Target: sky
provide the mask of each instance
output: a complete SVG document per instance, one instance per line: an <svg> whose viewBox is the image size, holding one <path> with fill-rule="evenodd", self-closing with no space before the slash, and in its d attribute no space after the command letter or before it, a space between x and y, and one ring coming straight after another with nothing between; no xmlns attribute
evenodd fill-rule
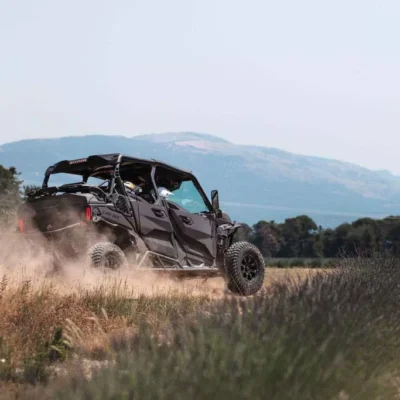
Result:
<svg viewBox="0 0 400 400"><path fill-rule="evenodd" d="M189 131L213 134L235 143L275 147L298 153L338 159L375 169L386 169L400 175L399 149L400 145L400 2L367 0L335 1L307 0L241 0L115 0L111 1L93 0L0 0L0 143L30 138L88 134L115 134L128 136L175 131Z"/></svg>

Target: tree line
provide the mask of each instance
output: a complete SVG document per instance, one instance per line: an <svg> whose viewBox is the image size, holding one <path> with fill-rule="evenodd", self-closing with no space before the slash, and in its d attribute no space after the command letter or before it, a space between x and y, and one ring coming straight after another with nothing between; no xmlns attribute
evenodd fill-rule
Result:
<svg viewBox="0 0 400 400"><path fill-rule="evenodd" d="M351 257L360 254L367 256L379 252L384 252L394 255L400 255L400 217L391 216L381 219L361 218L351 223L344 223L333 229L324 229L316 224L311 218L305 215L287 219L281 223L277 223L273 221L260 221L251 227L244 223L236 235L235 241L246 240L257 246L265 257L284 258L332 258L344 254Z"/></svg>
<svg viewBox="0 0 400 400"><path fill-rule="evenodd" d="M324 229L316 224L311 218L305 215L302 215L287 219L282 223L262 220L251 226L244 223L235 236L235 241L246 240L257 246L265 257L282 258L332 258L344 253L348 255L354 255L360 252L366 255L376 252L387 252L394 255L400 255L400 217L390 216L380 220L368 218L362 218L350 223L344 223L333 229ZM18 178L20 174L15 167L6 168L0 165L0 221L3 225L12 221L15 216L16 207L24 201L27 195L35 186L22 186L23 181Z"/></svg>

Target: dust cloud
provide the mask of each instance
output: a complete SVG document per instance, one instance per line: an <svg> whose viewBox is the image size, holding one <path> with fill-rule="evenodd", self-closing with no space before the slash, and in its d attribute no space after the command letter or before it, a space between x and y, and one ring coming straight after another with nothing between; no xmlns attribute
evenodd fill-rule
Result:
<svg viewBox="0 0 400 400"><path fill-rule="evenodd" d="M220 277L213 277L205 278L199 277L178 279L172 275L156 272L139 270L130 262L128 267L117 270L101 270L93 267L86 256L71 260L62 260L56 264L58 268L54 268L54 261L48 242L43 238L35 237L34 244L25 236L9 229L0 233L0 278L5 276L9 285L16 286L28 281L32 287L40 288L49 285L57 289L58 293L66 295L83 290L115 290L115 288L123 288L128 297L149 296L154 296L162 294L181 294L197 296L222 297L227 295L224 280ZM107 237L100 237L99 235L85 238L89 244L110 239Z"/></svg>

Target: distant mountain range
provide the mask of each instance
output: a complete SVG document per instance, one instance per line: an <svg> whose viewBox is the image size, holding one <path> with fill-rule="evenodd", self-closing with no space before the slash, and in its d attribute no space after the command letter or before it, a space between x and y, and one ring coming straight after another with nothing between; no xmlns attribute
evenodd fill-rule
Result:
<svg viewBox="0 0 400 400"><path fill-rule="evenodd" d="M237 220L251 224L261 220L274 220L278 222L297 215L307 214L324 227L331 227L366 216L379 218L400 213L400 178L386 171L374 171L348 163L316 157L298 155L273 148L237 145L214 136L203 134L186 132L144 135L132 137L95 135L25 140L8 143L0 146L0 164L6 167L15 166L21 173L25 184L40 184L46 168L57 161L82 157L92 154L120 152L134 156L159 159L194 172L208 193L218 187L223 208Z"/></svg>

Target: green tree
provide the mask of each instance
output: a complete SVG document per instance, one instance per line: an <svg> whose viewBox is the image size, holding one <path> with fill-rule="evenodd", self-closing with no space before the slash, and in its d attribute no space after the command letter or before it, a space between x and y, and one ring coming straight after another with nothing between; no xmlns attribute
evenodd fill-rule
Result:
<svg viewBox="0 0 400 400"><path fill-rule="evenodd" d="M261 221L253 226L254 233L251 239L252 243L257 246L265 257L274 257L278 252L281 246L280 241L280 231L279 226L274 223L273 221L269 222L265 221Z"/></svg>
<svg viewBox="0 0 400 400"><path fill-rule="evenodd" d="M345 223L340 225L334 230L330 239L330 257L334 257L343 252L352 251L349 244L349 234L352 229L352 225Z"/></svg>
<svg viewBox="0 0 400 400"><path fill-rule="evenodd" d="M301 215L294 218L288 218L281 226L282 240L282 246L278 254L281 257L315 257L315 251L314 247L317 230L318 228L314 221L309 217L305 215Z"/></svg>
<svg viewBox="0 0 400 400"><path fill-rule="evenodd" d="M314 256L319 258L324 257L324 238L325 232L322 226L318 226L318 227L317 231L313 237L313 254Z"/></svg>
<svg viewBox="0 0 400 400"><path fill-rule="evenodd" d="M21 203L21 197L20 186L22 182L18 178L19 174L15 167L6 168L0 165L0 222L3 228L12 219L15 214L16 207Z"/></svg>
<svg viewBox="0 0 400 400"><path fill-rule="evenodd" d="M253 233L252 228L248 225L246 223L242 223L241 226L236 233L234 238L234 242L247 241L251 241L251 237Z"/></svg>

